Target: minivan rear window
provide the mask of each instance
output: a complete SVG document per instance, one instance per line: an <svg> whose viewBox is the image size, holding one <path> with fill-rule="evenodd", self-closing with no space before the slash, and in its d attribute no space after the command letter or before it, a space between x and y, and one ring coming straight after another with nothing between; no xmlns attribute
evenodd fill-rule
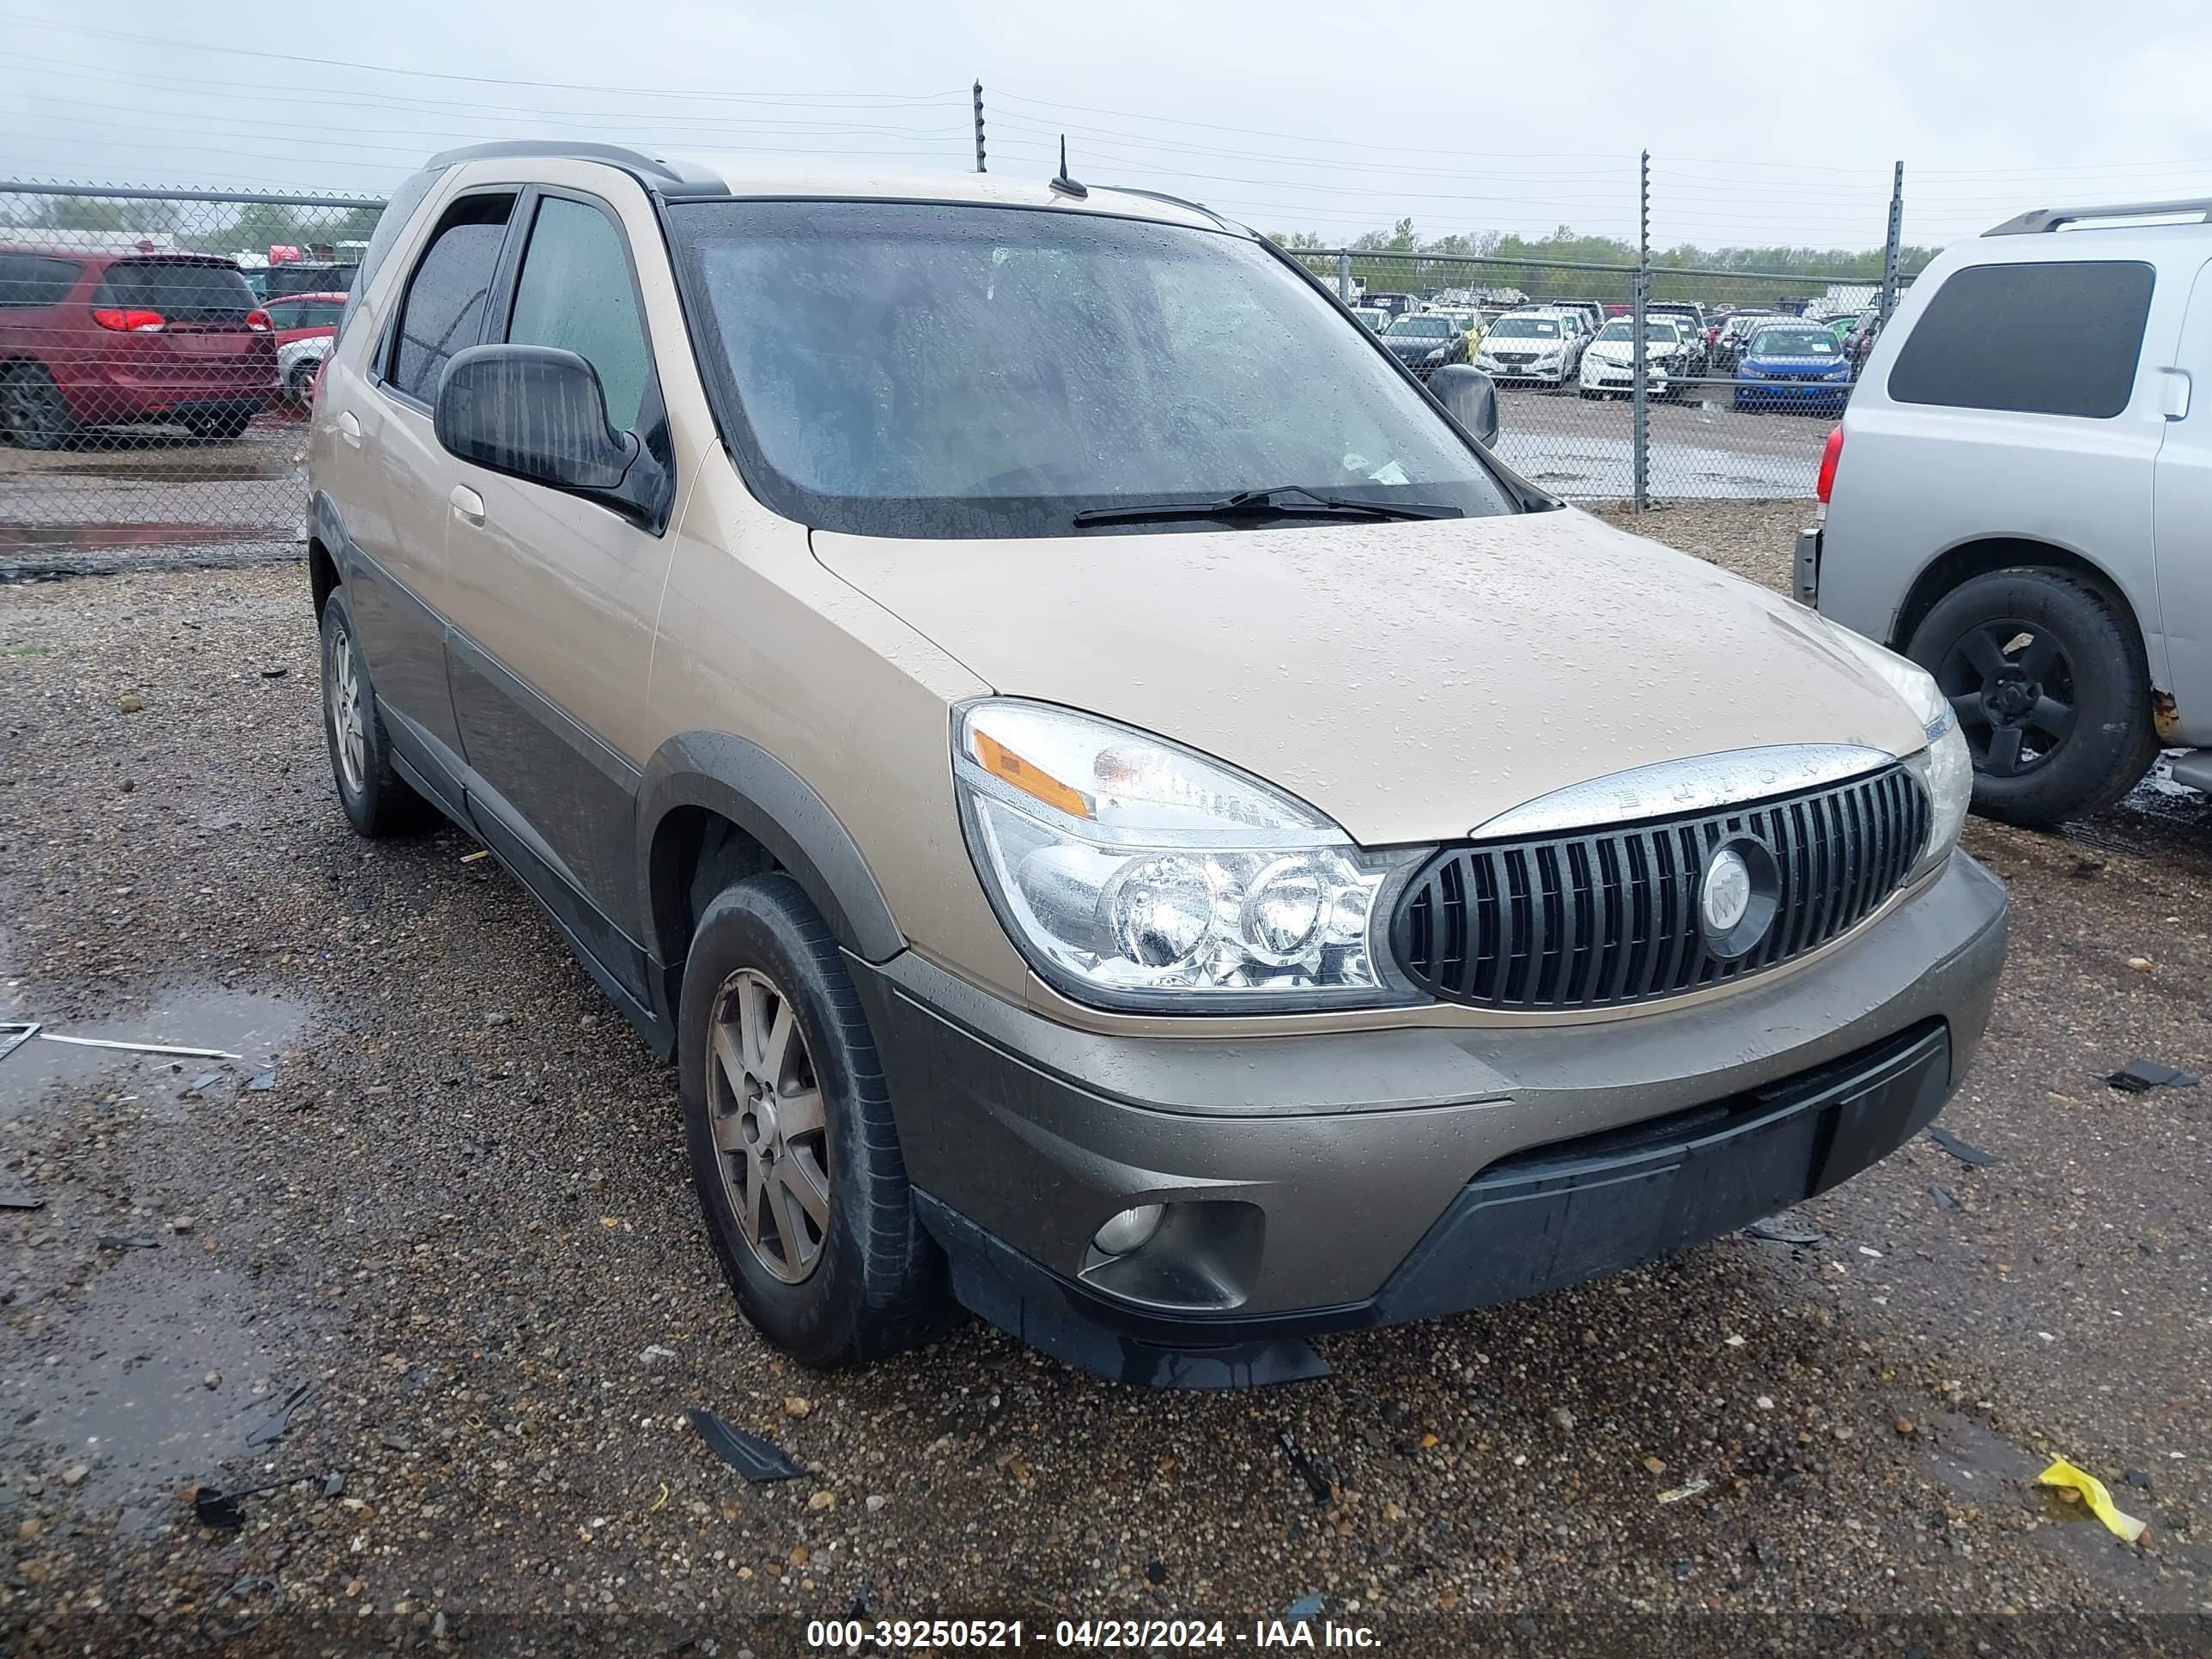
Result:
<svg viewBox="0 0 2212 1659"><path fill-rule="evenodd" d="M120 262L110 267L94 302L100 306L150 308L173 322L242 325L258 301L236 267L172 261Z"/></svg>
<svg viewBox="0 0 2212 1659"><path fill-rule="evenodd" d="M2154 266L2136 261L2069 261L1966 265L1945 280L1906 338L1887 378L1888 395L1901 403L2109 419L2124 410L2131 396L2154 278Z"/></svg>

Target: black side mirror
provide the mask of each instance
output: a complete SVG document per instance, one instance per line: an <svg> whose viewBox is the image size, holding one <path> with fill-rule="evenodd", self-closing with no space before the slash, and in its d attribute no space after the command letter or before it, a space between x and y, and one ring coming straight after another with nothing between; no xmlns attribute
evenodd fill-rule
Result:
<svg viewBox="0 0 2212 1659"><path fill-rule="evenodd" d="M492 344L467 349L453 356L442 374L434 407L434 434L446 451L473 465L594 500L657 526L665 519L665 477L634 434L612 431L607 418L603 389L593 366L575 353L538 346Z"/></svg>
<svg viewBox="0 0 2212 1659"><path fill-rule="evenodd" d="M1496 389L1489 375L1464 363L1441 366L1429 376L1426 388L1442 406L1486 447L1494 446L1501 428Z"/></svg>

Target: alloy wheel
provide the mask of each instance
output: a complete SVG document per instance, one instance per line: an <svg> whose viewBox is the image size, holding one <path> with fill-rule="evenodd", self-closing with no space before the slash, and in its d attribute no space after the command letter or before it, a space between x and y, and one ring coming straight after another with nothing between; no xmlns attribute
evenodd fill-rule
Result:
<svg viewBox="0 0 2212 1659"><path fill-rule="evenodd" d="M756 1261L781 1282L795 1285L808 1279L818 1265L830 1221L830 1174L823 1092L791 1000L766 975L748 967L733 972L718 990L710 1019L709 1113L725 1194Z"/></svg>
<svg viewBox="0 0 2212 1659"><path fill-rule="evenodd" d="M362 703L362 688L349 631L337 626L325 663L325 697L343 780L350 793L358 795L364 790L366 774L366 716Z"/></svg>
<svg viewBox="0 0 2212 1659"><path fill-rule="evenodd" d="M2078 716L2073 664L2059 638L2045 628L2016 618L1998 618L1972 626L1948 648L1936 668L1939 685L1960 720L1977 769L1996 777L2021 776L2047 763L2072 733Z"/></svg>

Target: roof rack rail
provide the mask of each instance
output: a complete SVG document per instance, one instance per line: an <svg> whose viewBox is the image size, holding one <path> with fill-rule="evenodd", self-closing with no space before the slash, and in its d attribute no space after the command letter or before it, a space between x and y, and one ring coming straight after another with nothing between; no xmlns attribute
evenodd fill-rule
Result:
<svg viewBox="0 0 2212 1659"><path fill-rule="evenodd" d="M2066 225L2093 220L2143 217L2195 214L2206 222L2212 222L2212 198L2203 198L2156 202L2103 204L2069 209L2041 209L2027 211L1983 233L1986 236L2039 233L2057 230Z"/></svg>
<svg viewBox="0 0 2212 1659"><path fill-rule="evenodd" d="M483 159L529 156L605 162L625 169L652 189L668 198L727 195L726 181L693 165L656 156L629 147L606 143L556 139L515 139L482 143L448 149L433 155L425 165L435 168Z"/></svg>
<svg viewBox="0 0 2212 1659"><path fill-rule="evenodd" d="M1192 210L1208 217L1225 230L1253 235L1249 228L1231 221L1202 203L1157 191L1115 185L1102 185L1099 188L1114 190L1116 193L1149 199Z"/></svg>

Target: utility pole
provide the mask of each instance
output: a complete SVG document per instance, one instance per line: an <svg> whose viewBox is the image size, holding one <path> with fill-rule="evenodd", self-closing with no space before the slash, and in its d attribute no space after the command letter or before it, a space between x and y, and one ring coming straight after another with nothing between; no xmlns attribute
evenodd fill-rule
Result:
<svg viewBox="0 0 2212 1659"><path fill-rule="evenodd" d="M975 171L979 173L986 173L985 125L982 85L979 78L973 86L973 115L974 118Z"/></svg>
<svg viewBox="0 0 2212 1659"><path fill-rule="evenodd" d="M1883 280L1879 313L1881 324L1885 329L1893 312L1897 295L1900 252L1904 164L1900 159L1895 165L1886 245Z"/></svg>
<svg viewBox="0 0 2212 1659"><path fill-rule="evenodd" d="M1336 282L1338 295L1340 301L1347 305L1350 301L1350 260L1348 250L1340 249L1337 253L1336 270Z"/></svg>
<svg viewBox="0 0 2212 1659"><path fill-rule="evenodd" d="M1641 153L1639 173L1639 236L1638 262L1633 278L1632 307L1632 483L1634 507L1638 513L1649 508L1649 428L1647 336L1647 305L1650 296L1649 207L1650 204L1649 149Z"/></svg>

